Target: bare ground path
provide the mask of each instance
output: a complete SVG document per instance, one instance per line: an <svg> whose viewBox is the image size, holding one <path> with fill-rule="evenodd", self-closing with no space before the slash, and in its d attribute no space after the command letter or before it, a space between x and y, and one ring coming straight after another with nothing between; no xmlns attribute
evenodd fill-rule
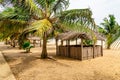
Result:
<svg viewBox="0 0 120 80"><path fill-rule="evenodd" d="M99 57L94 59L82 61L72 59L63 57L59 57L55 56L55 45L51 44L48 44L48 51L49 55L54 57L56 60L56 61L49 59L44 59L46 60L40 59L40 56L41 48L39 47L34 48L30 51L33 52L29 54L23 53L24 51L16 48L12 48L9 46L2 46L4 55L12 70L17 80L120 80L120 50L104 50L104 55L103 57Z"/></svg>
<svg viewBox="0 0 120 80"><path fill-rule="evenodd" d="M0 47L0 80L16 80L8 64L4 58L4 57L1 51L2 49ZM0 46L2 46L4 44L0 42Z"/></svg>

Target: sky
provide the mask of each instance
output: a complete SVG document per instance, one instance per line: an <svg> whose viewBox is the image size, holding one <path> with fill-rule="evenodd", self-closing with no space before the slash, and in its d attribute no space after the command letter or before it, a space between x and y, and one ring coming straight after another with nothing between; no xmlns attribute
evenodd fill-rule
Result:
<svg viewBox="0 0 120 80"><path fill-rule="evenodd" d="M113 14L115 17L117 22L120 24L120 0L70 0L70 5L68 9L75 9L90 8L92 10L93 16L92 16L95 20L96 24L98 24L98 25L104 21L102 20L110 14Z"/></svg>
<svg viewBox="0 0 120 80"><path fill-rule="evenodd" d="M68 9L75 9L90 8L92 10L93 16L92 16L95 20L96 24L98 24L98 25L104 21L102 20L110 14L114 14L115 18L116 16L116 20L120 25L120 0L70 0L70 5ZM0 11L3 10L2 6L0 6Z"/></svg>

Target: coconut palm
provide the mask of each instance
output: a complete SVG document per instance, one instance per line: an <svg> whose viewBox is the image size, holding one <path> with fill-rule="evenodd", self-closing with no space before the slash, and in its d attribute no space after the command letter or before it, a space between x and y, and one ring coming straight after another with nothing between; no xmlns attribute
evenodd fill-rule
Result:
<svg viewBox="0 0 120 80"><path fill-rule="evenodd" d="M120 34L120 27L116 21L114 15L109 15L109 18L104 18L104 22L100 24L104 27L102 29L102 26L99 30L99 32L103 33L106 37L106 41L107 49L110 49L111 44L119 38Z"/></svg>
<svg viewBox="0 0 120 80"><path fill-rule="evenodd" d="M0 14L1 18L0 16L0 33L2 34L1 39L3 39L10 38L13 43L14 43L14 40L17 39L19 34L23 32L24 28L26 28L26 25L29 25L27 24L30 17L29 18L29 14L28 11L24 10L24 12L22 8L14 7L12 8L7 8L2 12ZM15 45L12 46L15 47Z"/></svg>
<svg viewBox="0 0 120 80"><path fill-rule="evenodd" d="M28 28L24 31L22 35L26 34L32 31L36 31L34 32L43 38L43 44L41 58L47 58L47 50L46 46L47 40L49 36L49 34L53 32L55 29L59 29L61 28L66 29L70 29L74 30L79 29L79 31L81 27L81 30L84 26L85 28L92 27L93 27L94 23L94 21L91 17L92 15L92 11L91 13L90 9L81 9L65 10L68 8L69 4L69 0L12 0L12 1L16 7L16 5L18 5L25 9L29 10L31 14L30 16L32 17L30 22L29 23L29 28Z"/></svg>

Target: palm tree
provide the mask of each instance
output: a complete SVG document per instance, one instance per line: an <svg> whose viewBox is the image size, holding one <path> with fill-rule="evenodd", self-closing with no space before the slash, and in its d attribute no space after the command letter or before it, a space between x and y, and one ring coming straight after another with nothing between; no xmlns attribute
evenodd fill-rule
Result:
<svg viewBox="0 0 120 80"><path fill-rule="evenodd" d="M119 38L120 34L120 27L116 21L114 15L109 15L109 16L108 20L107 18L104 18L104 22L100 24L104 27L102 28L103 27L99 28L99 32L103 33L106 37L106 41L107 49L110 49L111 44Z"/></svg>
<svg viewBox="0 0 120 80"><path fill-rule="evenodd" d="M1 18L0 16L0 32L2 35L0 39L4 39L2 40L9 38L10 38L13 44L14 44L13 47L15 47L14 40L18 38L19 34L23 32L23 31L27 26L25 25L28 25L28 21L30 17L29 18L29 14L28 11L24 10L24 12L22 8L14 7L12 8L7 8L2 12L0 14Z"/></svg>
<svg viewBox="0 0 120 80"><path fill-rule="evenodd" d="M92 11L91 13L90 9L81 9L65 10L68 8L69 4L69 0L12 0L12 1L16 7L16 5L18 5L25 9L29 10L31 14L30 16L32 17L30 22L29 23L29 28L28 28L24 31L22 35L28 33L32 31L36 31L34 32L43 38L43 44L41 58L47 58L47 47L46 49L47 44L46 44L50 33L51 33L56 29L64 28L65 29L70 29L77 30L75 29L80 28L87 27L85 28L92 27L93 27L94 23L94 21L91 16L92 16ZM77 27L74 27L75 26Z"/></svg>

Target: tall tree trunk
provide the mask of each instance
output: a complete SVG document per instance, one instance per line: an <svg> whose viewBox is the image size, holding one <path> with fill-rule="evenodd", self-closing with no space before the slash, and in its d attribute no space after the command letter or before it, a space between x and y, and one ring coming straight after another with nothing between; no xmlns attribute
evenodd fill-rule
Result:
<svg viewBox="0 0 120 80"><path fill-rule="evenodd" d="M15 41L14 39L13 41L13 47L15 47L16 46Z"/></svg>
<svg viewBox="0 0 120 80"><path fill-rule="evenodd" d="M107 42L106 40L107 44L107 49L111 49L110 48L112 41L112 35L110 33L107 37Z"/></svg>
<svg viewBox="0 0 120 80"><path fill-rule="evenodd" d="M43 37L43 44L42 49L41 58L43 59L47 58L47 34L48 33L44 32Z"/></svg>
<svg viewBox="0 0 120 80"><path fill-rule="evenodd" d="M108 44L107 47L107 49L110 49L110 44Z"/></svg>
<svg viewBox="0 0 120 80"><path fill-rule="evenodd" d="M8 41L9 40L5 39L5 43L7 46L8 42Z"/></svg>

